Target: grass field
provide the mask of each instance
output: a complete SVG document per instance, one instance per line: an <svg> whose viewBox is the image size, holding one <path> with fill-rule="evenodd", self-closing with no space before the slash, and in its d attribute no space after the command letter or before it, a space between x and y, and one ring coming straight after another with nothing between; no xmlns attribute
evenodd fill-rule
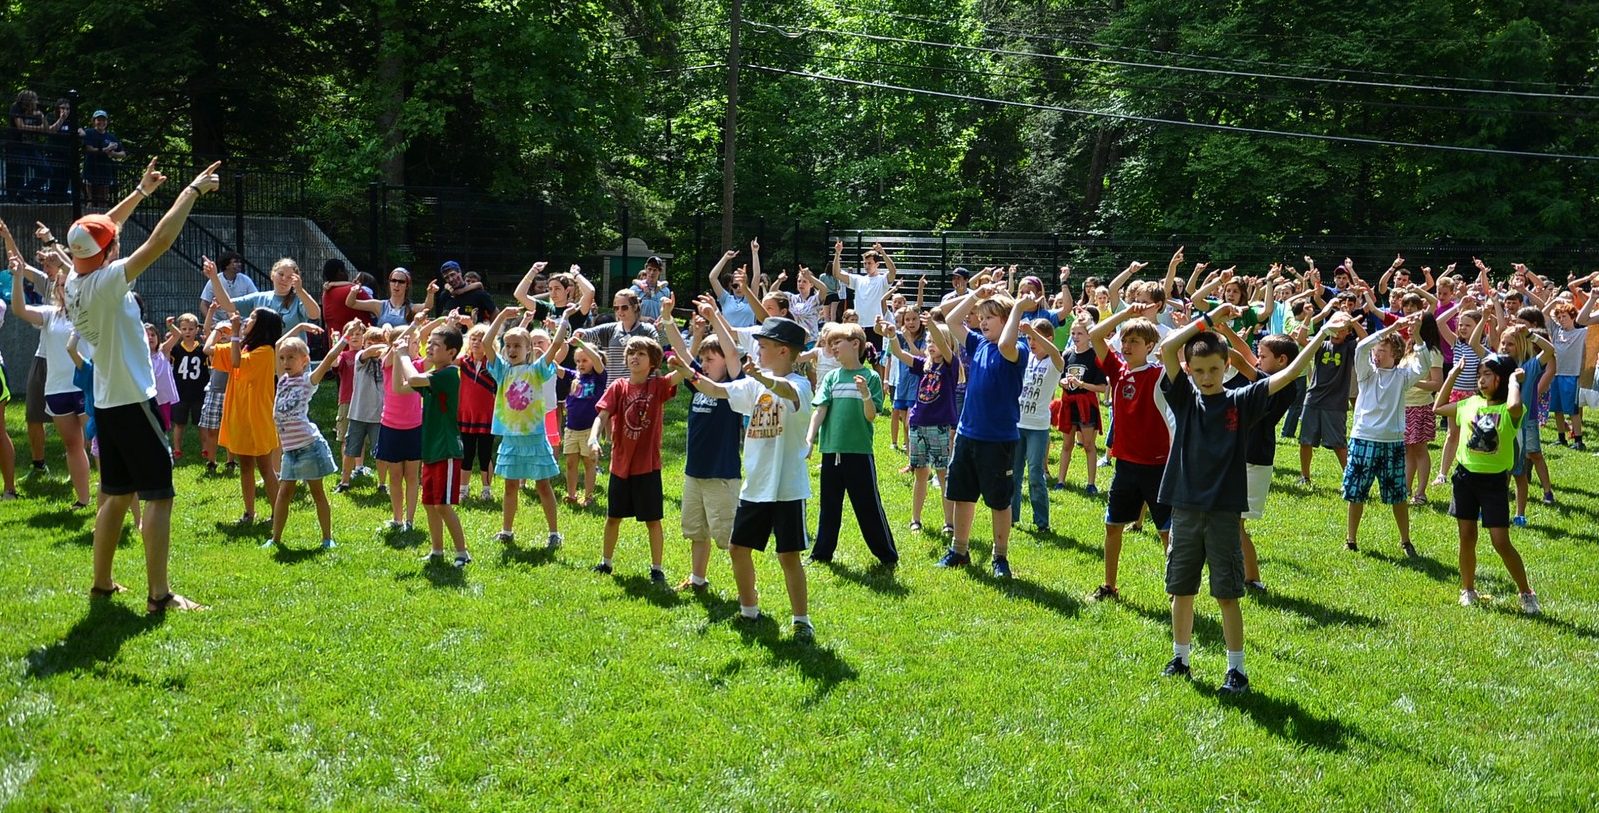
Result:
<svg viewBox="0 0 1599 813"><path fill-rule="evenodd" d="M893 576L869 568L873 560L848 522L837 565L810 569L815 644L793 641L776 560L759 560L764 605L776 620L741 629L725 554L712 559L712 594L699 600L651 586L643 526L625 527L614 578L594 575L604 512L561 510L567 545L557 553L495 544L498 510L474 501L461 512L477 562L463 571L420 564L425 537L380 538L388 504L369 490L334 497L337 549L319 551L312 507L303 499L290 520L287 549L258 550L266 528L237 531L238 483L181 465L172 567L175 588L212 606L210 612L146 617L140 544L130 533L117 560L117 577L132 590L109 604L88 605L90 516L68 511L69 487L55 478L23 481L24 500L0 504L1 569L0 808L20 810L514 809L995 810L1097 806L1115 809L1591 809L1599 805L1599 728L1593 709L1599 665L1595 457L1548 448L1561 503L1531 509L1531 527L1514 531L1546 615L1522 617L1507 576L1484 540L1478 588L1496 599L1472 610L1457 606L1456 536L1441 487L1414 519L1420 560L1403 560L1386 509L1368 512L1360 554L1343 550L1343 508L1331 455L1318 454L1314 489L1293 486L1295 453L1283 445L1268 518L1254 527L1270 592L1244 601L1252 694L1225 701L1214 692L1225 669L1215 603L1200 597L1193 684L1157 677L1171 650L1158 538L1129 534L1119 603L1089 605L1082 600L1101 580L1102 502L1074 491L1051 494L1055 536L1014 535L1009 583L987 576L987 519L979 521L970 571L935 570L940 538L906 533L911 489L880 425L883 492L904 559ZM683 410L680 397L667 432L668 576L686 575L689 547L675 536ZM518 526L524 541L541 539L539 511L525 499ZM21 407L6 415L21 450Z"/></svg>

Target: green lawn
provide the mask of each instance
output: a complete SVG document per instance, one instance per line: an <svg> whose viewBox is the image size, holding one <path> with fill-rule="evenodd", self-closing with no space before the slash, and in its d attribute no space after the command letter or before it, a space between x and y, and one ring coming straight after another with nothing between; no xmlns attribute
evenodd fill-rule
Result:
<svg viewBox="0 0 1599 813"><path fill-rule="evenodd" d="M1386 510L1369 511L1359 554L1343 550L1343 509L1330 454L1318 454L1314 490L1294 487L1295 452L1283 445L1268 518L1254 528L1271 593L1245 600L1252 695L1226 702L1214 693L1225 667L1214 603L1201 597L1193 684L1157 677L1171 650L1158 539L1129 534L1119 603L1088 605L1081 599L1101 581L1102 502L1074 492L1052 493L1055 538L1017 532L1011 555L1017 578L1004 584L987 577L986 518L978 522L977 567L961 574L932 568L941 540L907 533L911 482L888 447L886 422L878 429L884 493L905 560L892 578L868 569L873 559L848 525L837 565L810 570L815 644L793 641L776 559L761 560L762 603L776 621L741 629L725 555L712 559L712 594L702 601L651 587L643 526L626 526L613 578L594 575L604 512L561 510L567 545L556 554L495 544L498 510L474 501L462 513L476 562L463 572L420 565L424 536L385 541L374 532L388 505L369 491L334 497L337 550L319 552L312 507L303 499L290 521L288 550L258 550L265 527L241 534L227 523L241 512L236 483L182 465L172 566L175 588L213 607L208 613L145 617L142 552L131 534L118 556L117 575L133 592L93 608L88 605L90 517L68 511L69 487L54 478L22 482L23 501L0 503L1 572L0 809L735 809L739 810L1112 808L1117 809L1590 809L1599 804L1599 727L1592 712L1599 669L1599 588L1594 588L1595 457L1549 448L1561 504L1531 509L1531 527L1514 531L1546 615L1520 616L1508 577L1484 540L1478 588L1497 597L1481 608L1459 608L1454 523L1443 511L1447 487L1414 520L1421 560L1402 561ZM668 577L686 575L689 547L675 536L683 409L680 396L667 437ZM537 502L524 501L518 527L526 541L541 538ZM7 421L21 450L21 408L13 405Z"/></svg>

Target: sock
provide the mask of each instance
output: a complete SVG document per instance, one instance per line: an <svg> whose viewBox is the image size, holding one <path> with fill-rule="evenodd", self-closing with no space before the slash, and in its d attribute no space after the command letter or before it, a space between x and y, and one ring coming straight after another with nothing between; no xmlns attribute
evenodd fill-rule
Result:
<svg viewBox="0 0 1599 813"><path fill-rule="evenodd" d="M701 576L695 575L691 575L691 583L697 586L704 585L708 583L707 579Z"/></svg>
<svg viewBox="0 0 1599 813"><path fill-rule="evenodd" d="M45 468L45 459L36 459L32 461L32 466L35 468Z"/></svg>
<svg viewBox="0 0 1599 813"><path fill-rule="evenodd" d="M743 617L750 619L755 619L759 617L759 610L758 605L746 606L740 604L740 612Z"/></svg>
<svg viewBox="0 0 1599 813"><path fill-rule="evenodd" d="M609 567L612 563L610 557L602 557L601 564Z"/></svg>
<svg viewBox="0 0 1599 813"><path fill-rule="evenodd" d="M1226 657L1229 670L1235 670L1244 674L1244 651L1226 651L1226 652Z"/></svg>
<svg viewBox="0 0 1599 813"><path fill-rule="evenodd" d="M796 625L802 624L807 625L811 625L810 619L808 615L794 615L793 620Z"/></svg>
<svg viewBox="0 0 1599 813"><path fill-rule="evenodd" d="M1179 658L1184 665L1188 665L1190 661L1191 649L1191 644L1178 644L1174 643L1173 647L1174 657Z"/></svg>

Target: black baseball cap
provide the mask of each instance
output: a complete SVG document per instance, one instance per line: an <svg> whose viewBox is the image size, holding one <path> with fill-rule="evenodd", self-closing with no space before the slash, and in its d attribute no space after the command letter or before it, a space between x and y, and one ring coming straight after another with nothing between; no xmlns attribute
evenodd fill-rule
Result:
<svg viewBox="0 0 1599 813"><path fill-rule="evenodd" d="M798 350L803 350L807 340L807 334L804 328L796 322L790 319L781 317L769 317L762 322L759 330L754 333L755 337L759 339L766 339L790 346Z"/></svg>
<svg viewBox="0 0 1599 813"><path fill-rule="evenodd" d="M970 279L971 273L966 267L957 267L951 272L951 276L955 276Z"/></svg>
<svg viewBox="0 0 1599 813"><path fill-rule="evenodd" d="M659 256L654 256L652 255L646 260L645 265L647 266L652 265L658 268L664 268L664 264L662 260Z"/></svg>

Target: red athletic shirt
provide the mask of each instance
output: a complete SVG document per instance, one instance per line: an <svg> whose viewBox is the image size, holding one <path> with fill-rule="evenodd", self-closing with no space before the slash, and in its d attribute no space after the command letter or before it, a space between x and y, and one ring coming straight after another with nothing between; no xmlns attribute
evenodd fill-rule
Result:
<svg viewBox="0 0 1599 813"><path fill-rule="evenodd" d="M677 387L664 377L652 376L642 384L635 385L626 377L611 382L597 404L597 410L609 413L612 441L611 474L622 477L632 477L662 470L660 452L664 403L675 396Z"/></svg>
<svg viewBox="0 0 1599 813"><path fill-rule="evenodd" d="M1158 383L1165 372L1159 364L1148 364L1136 369L1129 369L1119 355L1113 352L1098 360L1107 377L1113 418L1113 433L1112 454L1117 459L1144 465L1164 465L1169 457L1173 428L1172 417Z"/></svg>
<svg viewBox="0 0 1599 813"><path fill-rule="evenodd" d="M461 382L458 420L461 433L481 435L490 433L497 388L497 383L487 371L484 363L476 361L467 354L462 354L457 363L461 376Z"/></svg>

